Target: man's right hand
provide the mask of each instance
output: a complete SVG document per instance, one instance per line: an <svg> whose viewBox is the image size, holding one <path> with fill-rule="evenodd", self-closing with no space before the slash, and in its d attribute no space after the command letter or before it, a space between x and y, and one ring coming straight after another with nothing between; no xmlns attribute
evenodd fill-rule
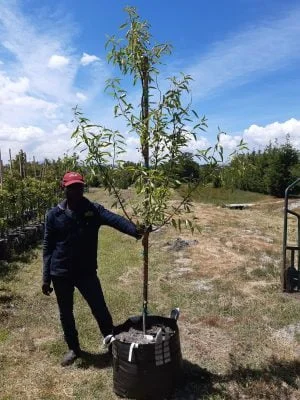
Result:
<svg viewBox="0 0 300 400"><path fill-rule="evenodd" d="M53 289L50 285L49 283L43 283L42 286L42 290L43 294L49 296L53 290Z"/></svg>
<svg viewBox="0 0 300 400"><path fill-rule="evenodd" d="M137 225L136 230L137 230L137 234L136 239L138 240L142 239L145 234L145 233L149 233L152 232L152 225L150 225L147 227L144 225Z"/></svg>

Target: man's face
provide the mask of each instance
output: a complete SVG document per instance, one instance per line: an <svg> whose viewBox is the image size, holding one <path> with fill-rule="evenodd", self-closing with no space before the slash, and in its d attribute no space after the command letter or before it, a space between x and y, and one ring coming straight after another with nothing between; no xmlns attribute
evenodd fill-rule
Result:
<svg viewBox="0 0 300 400"><path fill-rule="evenodd" d="M74 183L64 188L65 195L67 199L68 200L74 202L78 202L83 196L84 189L84 185L80 183Z"/></svg>

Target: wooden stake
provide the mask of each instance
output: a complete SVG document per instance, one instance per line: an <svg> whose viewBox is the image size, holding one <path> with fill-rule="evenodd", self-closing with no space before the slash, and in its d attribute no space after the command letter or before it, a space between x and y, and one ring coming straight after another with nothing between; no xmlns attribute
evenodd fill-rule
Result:
<svg viewBox="0 0 300 400"><path fill-rule="evenodd" d="M25 152L23 154L23 163L22 161L23 169L23 177L26 178L26 172L27 156Z"/></svg>
<svg viewBox="0 0 300 400"><path fill-rule="evenodd" d="M11 149L9 149L9 155L10 169L11 175L13 173L12 164Z"/></svg>
<svg viewBox="0 0 300 400"><path fill-rule="evenodd" d="M19 169L20 177L23 178L22 163L22 150L20 150L19 155Z"/></svg>
<svg viewBox="0 0 300 400"><path fill-rule="evenodd" d="M36 165L35 158L33 155L33 165L34 175L35 179L37 175L36 172Z"/></svg>

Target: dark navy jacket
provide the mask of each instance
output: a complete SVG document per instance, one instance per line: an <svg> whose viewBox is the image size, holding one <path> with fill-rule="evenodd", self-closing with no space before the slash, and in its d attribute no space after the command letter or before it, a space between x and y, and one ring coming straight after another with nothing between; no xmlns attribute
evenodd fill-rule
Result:
<svg viewBox="0 0 300 400"><path fill-rule="evenodd" d="M67 201L65 200L57 206L51 209L48 213L46 219L43 249L43 283L51 283L51 276L70 277L78 277L88 275L94 273L97 268L98 231L101 225L107 225L136 238L140 238L135 225L123 217L107 210L100 204L94 203L83 197L81 205L78 211L74 212L66 208Z"/></svg>

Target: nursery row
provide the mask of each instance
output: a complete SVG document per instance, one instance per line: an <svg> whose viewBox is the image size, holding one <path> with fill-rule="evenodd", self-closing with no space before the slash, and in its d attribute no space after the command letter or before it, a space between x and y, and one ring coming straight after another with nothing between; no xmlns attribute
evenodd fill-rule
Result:
<svg viewBox="0 0 300 400"><path fill-rule="evenodd" d="M58 202L60 196L59 185L55 180L51 181L44 181L40 179L30 177L21 179L12 176L5 180L5 184L0 192L0 259L8 259L14 254L22 252L35 245L42 237L44 217L47 210Z"/></svg>
<svg viewBox="0 0 300 400"><path fill-rule="evenodd" d="M18 228L11 230L4 236L0 240L0 260L10 260L13 255L21 253L33 247L42 239L44 230L44 223L42 222L40 223L32 223L26 226Z"/></svg>
<svg viewBox="0 0 300 400"><path fill-rule="evenodd" d="M17 179L12 177L4 183L6 184L0 192L0 237L3 238L14 229L21 227L22 228L30 222L37 221L42 222L47 209L57 203L60 194L57 182L44 181L34 178Z"/></svg>

